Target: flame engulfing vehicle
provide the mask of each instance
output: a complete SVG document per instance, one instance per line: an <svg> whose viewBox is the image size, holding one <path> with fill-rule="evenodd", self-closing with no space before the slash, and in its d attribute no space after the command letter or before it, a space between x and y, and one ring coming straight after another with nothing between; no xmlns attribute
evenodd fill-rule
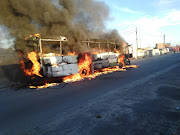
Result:
<svg viewBox="0 0 180 135"><path fill-rule="evenodd" d="M124 67L126 63L127 64L130 64L130 61L127 62L127 60L123 54L121 54L117 51L117 47L115 43L114 42L98 40L90 40L82 41L82 44L86 44L88 49L89 47L90 49L83 53L78 54L74 52L68 52L65 56L63 53L63 49L64 43L68 41L66 37L61 36L57 38L49 39L51 38L43 38L38 34L33 35L35 36L31 36L25 39L27 41L27 45L32 47L34 51L29 53L28 54L28 58L31 62L33 66L32 67L31 69L26 69L23 61L21 61L22 67L23 68L26 75L32 76L33 75L45 78L57 78L64 77L72 75L76 75L76 77L83 78L91 75L95 73L95 71L100 70L107 68L111 68L115 67L116 68L116 72L120 65L120 67ZM35 52L36 50L37 54ZM67 80L69 79L68 77Z"/></svg>

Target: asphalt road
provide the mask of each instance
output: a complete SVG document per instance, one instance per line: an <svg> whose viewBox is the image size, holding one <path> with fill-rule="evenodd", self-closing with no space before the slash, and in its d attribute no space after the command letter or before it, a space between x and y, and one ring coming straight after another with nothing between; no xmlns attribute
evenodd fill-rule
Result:
<svg viewBox="0 0 180 135"><path fill-rule="evenodd" d="M68 84L64 86L64 84L50 88L36 90L34 89L22 89L15 91L11 88L0 89L0 135L25 135L29 134L35 135L39 134L48 135L62 135L66 134L73 135L84 135L88 134L97 135L103 134L104 135L142 135L140 134L147 135L174 135L172 134L180 135L180 108L180 86L180 53L176 53L150 58L141 59L132 61L133 64L141 65L136 69L129 69L124 72L116 72L100 76L90 80L85 80Z"/></svg>

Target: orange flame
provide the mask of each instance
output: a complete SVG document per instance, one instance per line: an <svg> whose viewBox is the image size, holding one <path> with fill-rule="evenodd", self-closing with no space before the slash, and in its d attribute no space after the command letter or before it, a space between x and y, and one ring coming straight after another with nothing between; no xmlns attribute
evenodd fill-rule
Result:
<svg viewBox="0 0 180 135"><path fill-rule="evenodd" d="M33 35L31 35L27 37L25 37L25 39L26 41L29 37L30 38L34 36L38 38L40 38L40 34L36 33Z"/></svg>
<svg viewBox="0 0 180 135"><path fill-rule="evenodd" d="M116 66L112 68L105 68L100 71L96 70L95 69L94 74L91 74L91 68L92 62L91 55L87 53L83 53L85 54L82 54L82 57L81 55L78 63L79 73L74 75L68 76L63 78L63 82L67 83L69 82L73 82L83 80L85 78L90 78L88 79L95 78L97 76L99 76L105 74L111 73L117 71L126 71L126 69L118 68L120 67Z"/></svg>
<svg viewBox="0 0 180 135"><path fill-rule="evenodd" d="M68 76L63 78L63 82L67 83L71 82L80 81L84 79L85 78L92 79L98 76L105 74L111 73L117 71L126 71L126 69L120 68L117 66L116 66L112 68L105 68L100 71L96 70L95 69L94 74L91 74L87 76L83 77L80 75L80 73L74 75Z"/></svg>
<svg viewBox="0 0 180 135"><path fill-rule="evenodd" d="M90 79L92 79L98 76L105 74L111 73L117 71L127 71L126 68L136 68L139 66L135 65L131 65L125 66L125 64L124 64L125 68L119 68L119 66L105 68L98 70L94 70L94 74L92 74L92 59L90 53L81 53L83 54L79 54L78 65L79 73L65 77L63 78L63 82L68 83L78 81L84 80L85 78ZM55 86L60 84L58 83L46 83L45 85L41 86L29 86L29 88L35 88L37 89L50 87ZM122 54L118 60L118 63L124 63L124 61L125 56L123 55ZM32 70L33 68L32 66L32 69L29 70L28 68L27 72L33 71ZM28 58L30 58L30 52L28 55ZM35 52L31 52L31 53L35 53L36 54ZM37 62L37 59L35 56L36 60ZM32 61L33 65L36 65L33 63ZM40 76L39 72L38 70L38 73ZM29 60L33 61L32 59ZM39 66L40 68L40 65Z"/></svg>
<svg viewBox="0 0 180 135"><path fill-rule="evenodd" d="M79 81L86 77L90 76L91 72L92 59L90 53L83 53L81 54L77 57L81 57L78 59L78 65L79 73L77 74L71 75L63 78L63 82L70 82Z"/></svg>
<svg viewBox="0 0 180 135"><path fill-rule="evenodd" d="M26 74L26 75L30 76L35 75L42 77L43 76L39 73L40 71L40 64L37 59L37 55L36 52L33 51L33 52L28 53L28 58L32 63L33 64L31 69L25 69L25 65L23 60L21 60L22 68Z"/></svg>
<svg viewBox="0 0 180 135"><path fill-rule="evenodd" d="M93 48L91 54L97 54L107 52L106 50L101 48L99 51L99 48Z"/></svg>
<svg viewBox="0 0 180 135"><path fill-rule="evenodd" d="M82 77L89 76L91 71L92 59L90 53L83 53L78 56L80 57L78 61L78 66L79 72L81 76Z"/></svg>
<svg viewBox="0 0 180 135"><path fill-rule="evenodd" d="M114 52L117 53L121 54L120 53L120 51L114 48Z"/></svg>
<svg viewBox="0 0 180 135"><path fill-rule="evenodd" d="M126 65L126 68L138 68L140 66L138 65Z"/></svg>
<svg viewBox="0 0 180 135"><path fill-rule="evenodd" d="M122 66L125 67L125 62L124 64L125 57L122 53L118 59L118 66L121 62L122 64Z"/></svg>
<svg viewBox="0 0 180 135"><path fill-rule="evenodd" d="M92 79L96 77L101 75L110 73L118 71L127 71L127 70L123 68L118 68L120 67L116 66L112 68L108 67L110 68L105 68L100 71L96 70L95 70L93 75L90 75L83 78L84 77L81 77L80 73L68 76L63 78L63 82L68 83L78 81L84 80L82 79L87 78L91 80ZM59 85L59 83L46 83L45 85L39 86L29 86L29 88L36 88L38 91L38 89L51 87ZM126 65L126 68L136 68L140 66L137 65Z"/></svg>
<svg viewBox="0 0 180 135"><path fill-rule="evenodd" d="M39 90L37 89L47 88L59 85L59 83L45 83L45 85L37 86L30 86L28 87L32 89L36 89Z"/></svg>
<svg viewBox="0 0 180 135"><path fill-rule="evenodd" d="M71 75L63 78L63 82L68 83L69 82L73 82L82 80L84 79L80 76L79 72L78 74Z"/></svg>
<svg viewBox="0 0 180 135"><path fill-rule="evenodd" d="M40 38L40 34L39 33L35 33L34 36Z"/></svg>
<svg viewBox="0 0 180 135"><path fill-rule="evenodd" d="M70 50L67 55L69 56L70 55L77 55L74 50L72 53Z"/></svg>

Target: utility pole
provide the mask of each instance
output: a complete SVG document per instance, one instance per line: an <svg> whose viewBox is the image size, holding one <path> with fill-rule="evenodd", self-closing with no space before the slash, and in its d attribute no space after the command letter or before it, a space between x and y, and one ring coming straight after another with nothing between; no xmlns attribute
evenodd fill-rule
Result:
<svg viewBox="0 0 180 135"><path fill-rule="evenodd" d="M138 39L137 30L137 26L136 29L136 57L137 59L138 51Z"/></svg>
<svg viewBox="0 0 180 135"><path fill-rule="evenodd" d="M164 48L165 46L165 35L164 33L163 39L164 43Z"/></svg>

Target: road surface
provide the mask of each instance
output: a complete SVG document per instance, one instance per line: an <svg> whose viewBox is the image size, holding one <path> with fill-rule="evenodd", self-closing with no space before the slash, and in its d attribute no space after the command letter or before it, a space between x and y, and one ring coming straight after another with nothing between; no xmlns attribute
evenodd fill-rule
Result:
<svg viewBox="0 0 180 135"><path fill-rule="evenodd" d="M177 107L180 107L180 53L176 53L150 58L141 59L132 61L133 64L141 65L136 69L129 69L124 72L116 72L100 76L90 80L85 80L68 84L64 86L63 84L55 87L37 90L33 89L21 89L15 92L13 88L8 88L0 89L0 135L65 135L84 135L88 134L93 135L121 135L141 135L139 134L148 135L180 135L180 109Z"/></svg>

